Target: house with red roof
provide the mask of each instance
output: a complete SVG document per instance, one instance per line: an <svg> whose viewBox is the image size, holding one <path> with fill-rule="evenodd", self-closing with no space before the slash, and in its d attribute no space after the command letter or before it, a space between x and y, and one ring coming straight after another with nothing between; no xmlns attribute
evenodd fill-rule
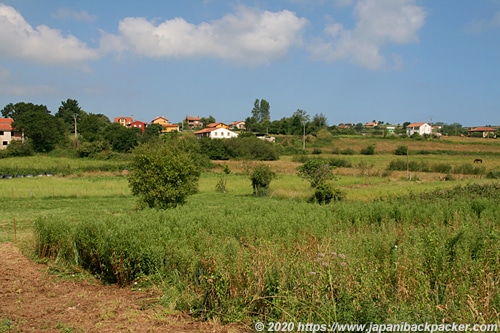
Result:
<svg viewBox="0 0 500 333"><path fill-rule="evenodd" d="M482 133L482 137L485 138L491 137L492 138L496 138L496 128L490 127L476 127L469 130L468 129L468 134L469 138L473 133Z"/></svg>
<svg viewBox="0 0 500 333"><path fill-rule="evenodd" d="M408 136L413 136L411 135L417 134L422 136L428 134L426 135L431 135L432 133L432 127L429 123L423 122L415 122L417 123L412 123L406 126L406 132Z"/></svg>
<svg viewBox="0 0 500 333"><path fill-rule="evenodd" d="M239 135L238 134L226 128L222 127L217 127L213 126L215 127L207 127L198 131L194 132L197 138L202 139L200 138L207 137L213 139L226 139L235 138Z"/></svg>
<svg viewBox="0 0 500 333"><path fill-rule="evenodd" d="M24 141L24 135L22 131L18 131L14 128L12 127L13 119L9 118L0 118L0 150L6 149L9 143L13 140L17 140Z"/></svg>
<svg viewBox="0 0 500 333"><path fill-rule="evenodd" d="M143 134L148 123L140 121L137 120L132 122L128 125L131 128L138 128L140 129Z"/></svg>
<svg viewBox="0 0 500 333"><path fill-rule="evenodd" d="M202 124L201 119L198 115L198 117L192 116L186 116L184 122L187 123L188 128L192 129L195 128L199 128L203 127L203 122Z"/></svg>
<svg viewBox="0 0 500 333"><path fill-rule="evenodd" d="M244 130L246 129L244 121L233 121L228 125L230 129L240 130Z"/></svg>
<svg viewBox="0 0 500 333"><path fill-rule="evenodd" d="M118 123L123 126L126 127L130 125L133 121L133 118L131 117L118 117L114 118L114 123Z"/></svg>

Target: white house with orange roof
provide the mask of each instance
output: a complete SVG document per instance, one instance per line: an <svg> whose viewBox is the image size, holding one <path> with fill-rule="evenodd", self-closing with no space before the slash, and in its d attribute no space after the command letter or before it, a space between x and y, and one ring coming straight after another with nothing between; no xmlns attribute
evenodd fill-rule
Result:
<svg viewBox="0 0 500 333"><path fill-rule="evenodd" d="M423 122L418 122L416 123L412 123L406 126L406 132L408 136L411 136L415 134L418 134L422 136L427 134L428 135L432 134L432 127L429 123Z"/></svg>
<svg viewBox="0 0 500 333"><path fill-rule="evenodd" d="M9 143L13 140L19 140L23 141L24 140L24 136L22 131L18 131L16 130L12 127L13 119L11 118L0 118L0 150L6 149Z"/></svg>
<svg viewBox="0 0 500 333"><path fill-rule="evenodd" d="M226 139L235 138L239 135L238 134L226 128L222 127L208 127L201 130L194 132L197 138L201 138L206 137L213 139Z"/></svg>

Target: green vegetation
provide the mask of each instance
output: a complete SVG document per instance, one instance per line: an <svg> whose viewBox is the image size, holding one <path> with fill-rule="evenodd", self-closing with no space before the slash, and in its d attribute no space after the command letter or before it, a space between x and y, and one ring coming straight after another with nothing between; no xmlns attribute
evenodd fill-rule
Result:
<svg viewBox="0 0 500 333"><path fill-rule="evenodd" d="M254 196L264 196L268 195L269 191L270 184L273 179L276 178L276 173L272 171L270 166L267 164L259 163L253 167L250 171L250 178Z"/></svg>
<svg viewBox="0 0 500 333"><path fill-rule="evenodd" d="M140 145L133 150L133 160L131 166L131 172L128 178L133 195L140 197L140 207L161 208L172 208L185 203L187 196L194 194L198 191L198 182L201 171L201 166L200 164L201 156L198 151L198 146L194 139L181 139L175 137L167 139L165 142L150 143Z"/></svg>
<svg viewBox="0 0 500 333"><path fill-rule="evenodd" d="M394 156L396 148L403 145L399 139L329 138L330 146L318 140L322 154L302 154L260 164L239 160L226 160L200 173L198 191L184 204L168 210L144 209L138 212L128 181L133 178L120 173L134 161L74 159L39 156L3 159L1 168L19 168L27 164L42 169L62 170L69 165L68 172L57 173L56 177L0 179L0 197L3 209L0 218L0 241L17 241L37 257L74 267L79 266L106 282L127 286L133 283L145 287L154 285L163 290L162 304L170 309L178 309L199 318L250 324L258 319L264 321L385 323L394 322L433 322L498 323L500 304L500 260L499 189L500 156L497 145L419 141L417 148L408 138L409 156ZM310 186L312 180L299 177L296 168L310 170L315 164L332 166L337 189ZM248 178L257 170L255 178L267 193L267 197L255 197ZM411 152L447 150L463 153L415 155ZM359 154L362 148L377 144L377 152L372 155ZM354 155L332 155L333 146L340 151L352 147ZM328 206L308 203L313 195L319 203L331 202ZM477 166L469 156L481 157L484 163ZM329 180L317 184L330 185Z"/></svg>
<svg viewBox="0 0 500 333"><path fill-rule="evenodd" d="M498 254L500 235L497 225L499 185L471 185L452 189L367 203L341 201L332 206L320 206L299 202L235 196L228 200L227 195L214 193L199 194L196 201L170 211L149 210L97 219L83 215L78 223L68 224L65 217L38 219L35 225L37 254L83 266L104 281L126 285L134 281L153 281L164 286L164 305L187 311L202 318L218 317L225 322L240 321L249 322L257 318L272 321L372 322L417 321L439 322L443 320L471 322L478 320L472 309L480 311L485 322L496 321L500 298L496 285L500 270Z"/></svg>

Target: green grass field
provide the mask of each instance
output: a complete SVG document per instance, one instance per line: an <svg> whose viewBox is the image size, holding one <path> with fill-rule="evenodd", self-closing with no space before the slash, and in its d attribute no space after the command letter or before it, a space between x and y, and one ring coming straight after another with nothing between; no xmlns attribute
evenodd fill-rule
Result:
<svg viewBox="0 0 500 333"><path fill-rule="evenodd" d="M217 193L216 186L222 169L219 165L201 175L198 194L189 197L186 205L167 211L137 210L126 179L120 172L126 165L110 161L104 172L95 169L94 161L78 160L64 163L75 163L75 173L62 173L52 177L0 179L0 241L16 241L28 254L51 258L70 266L79 265L107 282L125 285L135 282L144 287L155 285L165 290L162 305L203 318L217 318L223 322L277 321L378 323L399 322L427 322L500 323L500 216L498 179L486 176L499 170L500 157L496 140L465 142L438 142L459 153L410 155L409 159L417 159L430 165L444 163L456 166L472 163L471 156L481 156L484 160L480 174L453 174L453 180L444 181L446 174L431 172L386 171L390 162L401 157L388 152L402 143L378 139L376 146L387 146L386 152L368 156L320 154L321 158L346 158L353 167L334 169L337 179L331 183L345 193L346 200L322 206L306 202L313 192L308 182L296 176L297 163L290 155L269 163L279 176L271 183L270 197L253 197L251 185L245 171L253 162L237 161L220 161L218 165L228 164L232 172L227 179L228 193ZM365 146L369 139L340 138L335 145ZM0 167L13 167L23 159L0 160ZM423 150L443 149L434 143L419 142ZM61 162L56 159L43 157L44 169ZM361 162L372 166L367 170L358 166ZM37 158L32 158L29 163L37 165Z"/></svg>

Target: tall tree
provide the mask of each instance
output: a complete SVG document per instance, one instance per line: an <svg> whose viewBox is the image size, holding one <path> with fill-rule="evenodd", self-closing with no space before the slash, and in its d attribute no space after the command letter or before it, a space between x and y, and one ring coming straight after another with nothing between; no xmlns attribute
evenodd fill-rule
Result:
<svg viewBox="0 0 500 333"><path fill-rule="evenodd" d="M328 126L327 119L325 115L321 113L320 114L316 114L314 115L310 125L309 129L311 133L316 134L320 129L325 128Z"/></svg>
<svg viewBox="0 0 500 333"><path fill-rule="evenodd" d="M254 103L254 106L251 112L251 117L248 117L245 123L246 128L251 131L262 132L267 132L270 124L270 104L264 99L260 100L256 99Z"/></svg>
<svg viewBox="0 0 500 333"><path fill-rule="evenodd" d="M80 119L85 115L85 111L80 108L78 101L71 99L67 99L66 101L62 101L57 113L55 115L56 118L60 118L64 122L66 130L71 133L74 133L75 129L75 122Z"/></svg>
<svg viewBox="0 0 500 333"><path fill-rule="evenodd" d="M12 125L15 128L24 132L25 138L29 141L36 152L48 152L52 150L60 143L64 140L64 128L62 122L55 118L50 112L45 105L36 105L32 103L19 102L15 104L9 103L2 111L2 115L8 118L12 118L14 121Z"/></svg>
<svg viewBox="0 0 500 333"><path fill-rule="evenodd" d="M136 128L127 128L117 123L112 123L106 128L105 133L105 137L110 144L113 150L119 152L123 152L123 153L131 151L138 143L140 134L140 130Z"/></svg>
<svg viewBox="0 0 500 333"><path fill-rule="evenodd" d="M200 118L201 123L202 121L203 127L205 127L209 124L211 123L215 123L216 121L216 119L211 115L208 117L204 117Z"/></svg>
<svg viewBox="0 0 500 333"><path fill-rule="evenodd" d="M84 141L92 142L97 141L104 141L104 136L106 128L112 123L106 115L89 113L82 116L78 125L78 130L80 134Z"/></svg>

